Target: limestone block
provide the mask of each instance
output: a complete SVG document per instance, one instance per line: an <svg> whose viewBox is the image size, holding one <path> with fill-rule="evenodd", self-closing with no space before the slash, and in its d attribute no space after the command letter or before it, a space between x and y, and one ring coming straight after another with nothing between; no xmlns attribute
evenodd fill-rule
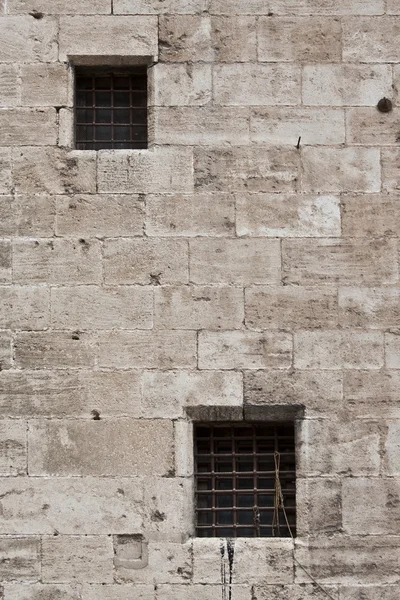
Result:
<svg viewBox="0 0 400 600"><path fill-rule="evenodd" d="M7 283L11 282L11 264L12 258L11 245L10 241L6 240L0 240L0 283Z"/></svg>
<svg viewBox="0 0 400 600"><path fill-rule="evenodd" d="M55 212L53 200L50 196L0 196L0 235L5 236L41 236L48 237L53 235L54 231L54 226Z"/></svg>
<svg viewBox="0 0 400 600"><path fill-rule="evenodd" d="M393 44L393 40L397 39L400 34L400 26L398 21L395 17L387 16L383 16L379 19L361 16L362 17L350 17L343 21L343 60L349 62L394 63L400 61L400 49L398 44Z"/></svg>
<svg viewBox="0 0 400 600"><path fill-rule="evenodd" d="M194 534L193 525L193 507L194 487L193 478L188 479L175 477L160 477L153 477L144 480L144 531L146 539L153 541L166 542L185 542L189 536Z"/></svg>
<svg viewBox="0 0 400 600"><path fill-rule="evenodd" d="M89 335L77 332L71 333L52 331L46 332L38 332L32 333L28 332L16 334L14 343L15 359L16 364L19 368L28 369L36 369L47 368L64 369L80 367L90 367L94 365L95 355L95 348L92 340Z"/></svg>
<svg viewBox="0 0 400 600"><path fill-rule="evenodd" d="M208 0L169 0L168 4L165 4L164 0L114 0L114 14L195 14L205 12L208 7Z"/></svg>
<svg viewBox="0 0 400 600"><path fill-rule="evenodd" d="M341 27L339 19L312 17L302 18L281 18L261 17L257 24L258 48L258 60L267 62L286 61L295 62L299 61L310 62L339 62L341 58Z"/></svg>
<svg viewBox="0 0 400 600"><path fill-rule="evenodd" d="M114 329L151 329L153 325L153 293L152 289L136 286L123 287L117 286L99 288L94 286L73 287L53 288L51 297L52 309L52 326L61 329L101 330Z"/></svg>
<svg viewBox="0 0 400 600"><path fill-rule="evenodd" d="M343 524L344 532L351 535L377 535L382 534L395 535L400 533L400 479L390 478L380 479L366 478L344 478L343 483Z"/></svg>
<svg viewBox="0 0 400 600"><path fill-rule="evenodd" d="M289 539L269 539L267 544L264 539L238 539L231 541L234 551L232 569L232 584L240 584L244 583L253 585L258 583L271 584L289 584L293 582L293 541ZM195 538L193 543L194 563L193 583L221 583L221 569L225 566L227 575L229 578L229 568L227 552L227 541L218 539L207 539Z"/></svg>
<svg viewBox="0 0 400 600"><path fill-rule="evenodd" d="M211 239L191 239L189 243L190 247L190 280L195 283L202 284L227 284L242 285L276 283L280 280L280 245L279 240L258 239L226 239L222 238L217 240Z"/></svg>
<svg viewBox="0 0 400 600"><path fill-rule="evenodd" d="M17 536L15 537L0 537L0 577L2 581L16 581L32 582L40 580L40 539L32 536L28 537Z"/></svg>
<svg viewBox="0 0 400 600"><path fill-rule="evenodd" d="M392 73L389 65L379 65L345 64L343 65L313 65L305 66L303 70L303 101L306 105L317 106L375 106L381 97L392 95Z"/></svg>
<svg viewBox="0 0 400 600"><path fill-rule="evenodd" d="M157 108L154 115L154 138L156 144L171 144L193 146L216 146L247 145L249 141L249 114L247 108L235 107L213 107L175 107Z"/></svg>
<svg viewBox="0 0 400 600"><path fill-rule="evenodd" d="M0 194L8 194L11 190L11 152L9 148L0 148Z"/></svg>
<svg viewBox="0 0 400 600"><path fill-rule="evenodd" d="M359 586L341 586L340 595L341 593L341 600L396 600L398 593L398 585L387 585Z"/></svg>
<svg viewBox="0 0 400 600"><path fill-rule="evenodd" d="M251 62L257 60L257 30L255 17L241 16L230 16L228 17L216 16L211 19L211 40L214 51L215 61L232 63L237 62Z"/></svg>
<svg viewBox="0 0 400 600"><path fill-rule="evenodd" d="M13 247L13 280L17 283L46 283L50 284L75 283L98 283L102 282L101 257L101 250L100 243L96 240L87 241L83 239L76 240L56 239L43 239L15 240Z"/></svg>
<svg viewBox="0 0 400 600"><path fill-rule="evenodd" d="M149 75L152 79L151 97L149 103L150 105L161 106L201 106L207 104L211 101L212 77L212 66L208 64L194 63L179 64L159 63L149 70Z"/></svg>
<svg viewBox="0 0 400 600"><path fill-rule="evenodd" d="M312 535L321 535L334 533L342 531L342 482L337 479L320 478L297 478L296 483L296 494L297 498L296 525L297 535L301 536Z"/></svg>
<svg viewBox="0 0 400 600"><path fill-rule="evenodd" d="M0 476L11 475L22 475L26 474L27 468L27 464L26 423L6 420L0 420Z"/></svg>
<svg viewBox="0 0 400 600"><path fill-rule="evenodd" d="M341 372L317 371L295 371L270 370L266 371L245 372L244 385L245 405L304 405L306 409L306 415L310 417L318 416L323 417L333 412L336 414L343 410L342 391L342 376Z"/></svg>
<svg viewBox="0 0 400 600"><path fill-rule="evenodd" d="M166 16L161 16L159 20L159 50L161 62L210 62L214 60L214 52L211 42L211 22L209 17L205 17L190 15L171 14Z"/></svg>
<svg viewBox="0 0 400 600"><path fill-rule="evenodd" d="M29 473L33 475L65 475L134 476L140 474L166 475L173 468L173 432L172 423L163 420L135 420L122 418L112 421L55 421L31 422L29 432Z"/></svg>
<svg viewBox="0 0 400 600"><path fill-rule="evenodd" d="M97 195L80 195L56 196L56 233L61 236L86 237L141 236L143 232L144 218L144 201L139 195L107 194Z"/></svg>
<svg viewBox="0 0 400 600"><path fill-rule="evenodd" d="M334 537L324 537L312 538L307 542L296 541L295 557L311 574L321 584L340 583L345 585L398 583L400 571L400 540L398 536L354 536L350 537L338 535ZM302 569L296 568L296 581L308 583L310 578Z"/></svg>
<svg viewBox="0 0 400 600"><path fill-rule="evenodd" d="M244 193L236 195L236 222L238 235L246 235L276 237L320 237L337 236L341 235L340 218L340 207L338 198L330 195L320 195L316 196L284 194L280 193L272 194L255 194Z"/></svg>
<svg viewBox="0 0 400 600"><path fill-rule="evenodd" d="M297 16L306 15L347 15L351 14L370 15L379 15L384 13L384 4L383 0L344 0L273 0L267 3L263 0L246 0L246 4L243 4L243 0L211 0L211 14L222 14L257 14L273 16L280 15L293 15Z"/></svg>
<svg viewBox="0 0 400 600"><path fill-rule="evenodd" d="M303 190L307 192L379 192L381 187L380 151L376 148L334 148L322 147L318 148L306 147L303 151L303 161L304 169Z"/></svg>
<svg viewBox="0 0 400 600"><path fill-rule="evenodd" d="M376 114L376 108L355 108L347 111L346 122L347 139L349 144L358 144L378 146L387 145L395 146L398 142L398 130L400 126L400 119L396 113L383 114L381 113Z"/></svg>
<svg viewBox="0 0 400 600"><path fill-rule="evenodd" d="M147 542L141 534L125 534L113 536L114 550L114 566L116 573L116 578L121 581L129 581L132 571L146 567L148 563L148 557Z"/></svg>
<svg viewBox="0 0 400 600"><path fill-rule="evenodd" d="M255 286L245 289L245 301L246 327L253 330L283 329L334 328L338 323L337 313L338 305L336 289L329 289L310 287L285 286L273 287Z"/></svg>
<svg viewBox="0 0 400 600"><path fill-rule="evenodd" d="M387 149L383 148L381 151L382 161L382 178L383 182L382 185L384 191L389 192L400 192L400 148L393 148Z"/></svg>
<svg viewBox="0 0 400 600"><path fill-rule="evenodd" d="M194 170L195 186L201 191L208 191L212 192L219 191L228 192L237 191L260 192L287 192L296 190L299 173L299 154L297 150L289 149L258 147L238 147L230 149L210 149L196 148Z"/></svg>
<svg viewBox="0 0 400 600"><path fill-rule="evenodd" d="M177 477L192 477L194 472L194 458L192 450L193 446L193 423L190 421L179 420L174 422L175 459L175 472Z"/></svg>
<svg viewBox="0 0 400 600"><path fill-rule="evenodd" d="M83 55L89 55L124 56L128 55L137 57L141 56L157 58L157 18L152 16L137 16L133 17L119 16L97 16L71 16L61 17L60 22L59 45L60 43L59 56L60 61L66 61L68 56Z"/></svg>
<svg viewBox="0 0 400 600"><path fill-rule="evenodd" d="M312 144L313 145L320 144L324 145L344 143L345 137L344 114L339 110L318 110L305 108L279 107L271 108L257 108L253 110L250 121L250 132L251 140L258 143L295 146L300 136L302 145Z"/></svg>
<svg viewBox="0 0 400 600"><path fill-rule="evenodd" d="M204 369L258 369L273 368L286 369L290 367L292 359L292 338L290 334L275 332L266 332L262 334L254 332L226 331L228 332L199 332L199 368Z"/></svg>
<svg viewBox="0 0 400 600"><path fill-rule="evenodd" d="M6 16L0 20L0 62L5 63L28 62L52 62L57 60L57 23L55 19L48 18L36 19L31 16Z"/></svg>
<svg viewBox="0 0 400 600"><path fill-rule="evenodd" d="M0 286L0 328L7 329L18 329L39 330L45 328L49 325L49 303L50 299L49 290L44 287L34 287L20 286L16 287L4 286Z"/></svg>
<svg viewBox="0 0 400 600"><path fill-rule="evenodd" d="M149 418L177 418L183 416L183 408L187 406L241 406L243 402L242 377L240 373L235 372L167 371L163 372L151 371L145 371L142 376L142 416Z"/></svg>
<svg viewBox="0 0 400 600"><path fill-rule="evenodd" d="M0 491L3 495L2 500L3 512L1 518L1 525L3 533L12 534L22 531L27 534L66 534L95 534L122 533L128 530L139 531L142 527L142 513L143 491L141 482L134 478L56 478L7 478L1 477L0 482Z"/></svg>
<svg viewBox="0 0 400 600"><path fill-rule="evenodd" d="M42 542L42 581L59 583L68 582L86 582L111 583L113 579L113 555L112 538L108 536L56 536L52 537L43 537Z"/></svg>
<svg viewBox="0 0 400 600"><path fill-rule="evenodd" d="M385 445L386 454L385 461L385 471L387 475L394 476L400 476L400 464L399 460L400 456L400 422L398 421L388 422L388 430ZM398 482L397 484L396 495L392 494L392 497L388 496L387 508L391 509L396 508L398 509L398 502L396 498L398 499ZM387 523L388 527L392 526L391 519ZM389 502L390 499L393 502Z"/></svg>
<svg viewBox="0 0 400 600"><path fill-rule="evenodd" d="M343 196L341 200L342 208L342 225L343 235L347 237L387 237L391 236L396 237L400 228L400 208L399 199L396 195L379 194L368 196L368 202L365 201L365 196L359 196L355 195Z"/></svg>
<svg viewBox="0 0 400 600"><path fill-rule="evenodd" d="M221 192L213 194L169 195L150 195L146 197L146 232L148 236L160 236L187 237L210 236L214 237L227 236L233 234L235 219L235 205L234 198L229 194Z"/></svg>
<svg viewBox="0 0 400 600"><path fill-rule="evenodd" d="M353 417L380 419L400 419L400 407L398 401L398 393L400 382L400 371L394 370L389 371L347 371L344 375L344 396L348 409L348 413Z"/></svg>
<svg viewBox="0 0 400 600"><path fill-rule="evenodd" d="M4 146L36 146L52 145L56 144L57 134L56 111L53 109L36 109L15 108L0 110L0 143Z"/></svg>
<svg viewBox="0 0 400 600"><path fill-rule="evenodd" d="M11 333L6 331L0 331L0 366L1 370L7 369L11 368L12 360L12 352L11 343L12 345Z"/></svg>
<svg viewBox="0 0 400 600"><path fill-rule="evenodd" d="M71 2L71 0L51 0L50 4L47 0L8 0L8 13L13 14L37 13L54 14L106 14L110 14L110 0L76 0Z"/></svg>
<svg viewBox="0 0 400 600"><path fill-rule="evenodd" d="M244 301L242 288L230 287L214 287L194 286L164 287L155 288L154 326L159 329L240 329L244 319Z"/></svg>
<svg viewBox="0 0 400 600"><path fill-rule="evenodd" d="M400 7L397 1L398 0L386 0L386 13L388 14L392 14L399 15L400 13Z"/></svg>
<svg viewBox="0 0 400 600"><path fill-rule="evenodd" d="M19 84L18 79L19 71L16 65L8 64L0 64L0 107L7 107L14 106L18 103L19 97Z"/></svg>
<svg viewBox="0 0 400 600"><path fill-rule="evenodd" d="M180 193L191 193L193 189L193 150L189 148L166 147L155 148L150 151L102 151L98 152L98 192L103 193Z"/></svg>
<svg viewBox="0 0 400 600"><path fill-rule="evenodd" d="M322 593L318 585L310 584L299 584L301 585L259 586L254 586L254 600L316 600ZM339 596L336 586L328 586L324 585L324 589L329 593L331 598L337 600Z"/></svg>
<svg viewBox="0 0 400 600"><path fill-rule="evenodd" d="M69 585L45 584L38 583L36 584L7 584L5 588L5 600L50 600L54 599L61 600L82 600L78 590L74 587Z"/></svg>
<svg viewBox="0 0 400 600"><path fill-rule="evenodd" d="M297 474L301 477L330 476L340 475L355 476L375 476L380 474L381 453L380 448L381 439L379 423L361 420L348 421L332 418L319 420L306 420L302 422L299 435L299 448L297 466Z"/></svg>
<svg viewBox="0 0 400 600"><path fill-rule="evenodd" d="M160 585L157 589L157 596L158 600L169 600L172 598L175 600L213 600L221 594L221 583L217 584L207 585L202 584L186 585ZM231 600L250 600L251 590L249 586L241 585L232 585L229 589ZM227 586L224 586L224 591Z"/></svg>
<svg viewBox="0 0 400 600"><path fill-rule="evenodd" d="M81 590L81 600L126 600L130 597L136 600L154 600L154 585L143 585L121 584L108 585L106 584L85 584Z"/></svg>
<svg viewBox="0 0 400 600"><path fill-rule="evenodd" d="M70 73L67 65L60 63L53 64L21 65L21 104L24 106L61 106L70 105L72 102L69 97L69 89Z"/></svg>
<svg viewBox="0 0 400 600"><path fill-rule="evenodd" d="M383 334L377 332L369 333L353 331L325 331L321 332L303 331L294 334L294 364L296 368L304 369L380 369L384 363L384 353Z"/></svg>
<svg viewBox="0 0 400 600"><path fill-rule="evenodd" d="M392 327L400 327L400 290L396 288L380 287L369 288L351 287L339 288L339 320L341 325L347 327L360 327L364 329L388 329Z"/></svg>
<svg viewBox="0 0 400 600"><path fill-rule="evenodd" d="M385 354L386 364L387 368L392 369L400 369L400 337L395 329L393 334L389 333L385 333Z"/></svg>
<svg viewBox="0 0 400 600"><path fill-rule="evenodd" d="M40 371L6 371L0 372L0 416L4 418L30 418L42 417L46 418L85 417L90 418L94 416L93 410L98 412L101 417L124 416L140 417L141 411L140 375L133 371L114 372L68 371L59 372L46 370Z"/></svg>
<svg viewBox="0 0 400 600"><path fill-rule="evenodd" d="M289 105L295 105L300 104L300 82L301 78L300 67L287 64L274 65L270 64L228 64L226 65L215 65L214 70L214 100L216 104L227 105L249 106L282 104Z"/></svg>
<svg viewBox="0 0 400 600"><path fill-rule="evenodd" d="M99 365L104 367L125 368L139 368L162 369L188 368L196 366L196 335L194 331L146 331L106 333L98 336L99 350Z"/></svg>
<svg viewBox="0 0 400 600"><path fill-rule="evenodd" d="M137 584L151 584L158 587L158 583L181 584L186 583L192 579L192 542L189 541L185 543L155 542L150 541L148 545L148 565L143 568L135 570L131 570L129 579ZM117 581L121 582L117 574ZM117 600L121 597L117 596Z"/></svg>
<svg viewBox="0 0 400 600"><path fill-rule="evenodd" d="M393 239L370 239L332 238L330 239L311 240L301 239L283 240L283 273L285 282L295 284L322 284L375 285L396 283L398 279L398 271L396 263L396 248Z"/></svg>
<svg viewBox="0 0 400 600"><path fill-rule="evenodd" d="M57 194L80 193L90 193L96 191L96 153L91 151L78 152L80 151L70 152L55 148L28 148L14 149L13 160L13 179L16 192L20 194L33 194L42 193Z"/></svg>
<svg viewBox="0 0 400 600"><path fill-rule="evenodd" d="M188 283L188 245L186 240L142 239L124 239L118 238L105 241L103 255L104 278L106 283L113 284L151 284L155 285L166 284Z"/></svg>

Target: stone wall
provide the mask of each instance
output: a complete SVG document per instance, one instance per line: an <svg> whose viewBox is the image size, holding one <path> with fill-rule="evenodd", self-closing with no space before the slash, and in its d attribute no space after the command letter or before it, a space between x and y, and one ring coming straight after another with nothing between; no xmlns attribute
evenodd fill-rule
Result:
<svg viewBox="0 0 400 600"><path fill-rule="evenodd" d="M400 578L400 296L398 264L400 221L400 116L396 105L400 81L400 0L0 0L0 494L0 597L5 600L299 600L326 598L307 572L336 600L398 600ZM216 405L239 417L246 406L305 405L305 417L298 424L298 539L237 540L230 591L220 576L228 567L224 541L194 538L191 410ZM73 76L68 56L128 56L150 60L150 149L145 151L77 151L73 149ZM383 115L375 106L385 95L394 101L394 111Z"/></svg>

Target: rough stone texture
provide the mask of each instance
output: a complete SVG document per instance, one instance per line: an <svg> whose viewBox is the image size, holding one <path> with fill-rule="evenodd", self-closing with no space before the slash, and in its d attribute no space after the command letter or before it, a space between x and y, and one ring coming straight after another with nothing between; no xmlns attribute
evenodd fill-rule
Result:
<svg viewBox="0 0 400 600"><path fill-rule="evenodd" d="M45 331L32 333L28 332L24 333L18 333L15 337L14 344L15 362L18 367L24 369L56 368L63 369L82 367L93 367L95 359L95 350L93 341L88 335L77 332L68 333L51 331Z"/></svg>
<svg viewBox="0 0 400 600"><path fill-rule="evenodd" d="M351 535L358 535L399 534L400 530L399 524L400 496L400 482L398 478L379 479L365 478L346 478L343 483L343 527L345 532ZM364 509L368 505L368 512Z"/></svg>
<svg viewBox="0 0 400 600"><path fill-rule="evenodd" d="M400 227L400 207L398 195L392 194L370 195L367 204L364 197L360 195L350 195L342 198L342 226L343 234L347 237L370 237L374 236L385 237L396 237ZM362 210L362 219L359 218Z"/></svg>
<svg viewBox="0 0 400 600"><path fill-rule="evenodd" d="M40 538L30 536L26 537L19 536L11 537L0 537L0 576L2 581L18 581L33 582L38 581L40 577L41 565Z"/></svg>
<svg viewBox="0 0 400 600"><path fill-rule="evenodd" d="M30 585L18 584L7 584L5 590L5 597L9 600L51 600L55 598L58 600L81 600L78 589L73 586L64 584L43 584L39 583Z"/></svg>
<svg viewBox="0 0 400 600"><path fill-rule="evenodd" d="M400 33L398 18L388 16L384 16L378 19L368 17L350 17L344 21L343 34L343 59L348 62L395 63L400 61L400 50L398 46L391 41L397 38Z"/></svg>
<svg viewBox="0 0 400 600"><path fill-rule="evenodd" d="M0 193L5 194L11 191L11 153L10 149L0 147Z"/></svg>
<svg viewBox="0 0 400 600"><path fill-rule="evenodd" d="M398 393L398 387L400 384L400 371L394 370L387 371L347 371L344 375L344 394L346 402L350 415L358 417L380 419L378 418L396 419L400 418L400 408L397 401Z"/></svg>
<svg viewBox="0 0 400 600"><path fill-rule="evenodd" d="M54 64L43 64L24 66L21 69L21 101L22 105L33 106L63 106L69 104L69 71L66 65L56 63Z"/></svg>
<svg viewBox="0 0 400 600"><path fill-rule="evenodd" d="M4 331L0 331L0 364L1 370L7 369L11 368L12 358L12 349L11 345L12 343L11 336L10 332Z"/></svg>
<svg viewBox="0 0 400 600"><path fill-rule="evenodd" d="M23 16L6 16L0 19L0 62L10 63L27 62L52 62L57 60L57 22L53 19L36 19L26 14Z"/></svg>
<svg viewBox="0 0 400 600"><path fill-rule="evenodd" d="M12 236L24 236L31 237L38 236L49 237L53 234L54 230L55 211L53 199L47 195L31 196L20 195L16 196L0 196L0 213L1 217L0 228L1 235L5 237Z"/></svg>
<svg viewBox="0 0 400 600"><path fill-rule="evenodd" d="M111 12L110 0L76 0L71 2L71 0L52 0L50 3L45 0L7 0L7 9L10 14L42 13L47 14L74 14L78 12L82 14L107 14Z"/></svg>
<svg viewBox="0 0 400 600"><path fill-rule="evenodd" d="M200 106L210 103L212 96L212 70L211 65L198 63L190 64L168 64L158 63L150 70L149 75L152 79L152 84L150 101L150 105L161 106Z"/></svg>
<svg viewBox="0 0 400 600"><path fill-rule="evenodd" d="M382 187L385 192L400 192L400 183L399 185L400 178L399 173L400 169L399 164L400 152L399 148L393 148L389 149L382 149L381 153L382 157Z"/></svg>
<svg viewBox="0 0 400 600"><path fill-rule="evenodd" d="M7 64L0 64L0 106L9 106L7 107L15 106L18 102L18 70L15 65Z"/></svg>
<svg viewBox="0 0 400 600"><path fill-rule="evenodd" d="M0 286L0 328L5 329L15 329L40 330L49 326L49 314L50 300L48 288L43 287L34 287L22 286L16 287L4 286Z"/></svg>
<svg viewBox="0 0 400 600"><path fill-rule="evenodd" d="M22 475L27 473L27 455L26 424L22 422L0 420L0 425L0 475Z"/></svg>
<svg viewBox="0 0 400 600"><path fill-rule="evenodd" d="M266 4L264 0L248 0L245 5L242 0L211 0L211 12L218 14L257 14L273 16L274 15L293 15L297 16L318 14L323 15L381 15L384 11L384 4L383 0L280 0L273 0Z"/></svg>

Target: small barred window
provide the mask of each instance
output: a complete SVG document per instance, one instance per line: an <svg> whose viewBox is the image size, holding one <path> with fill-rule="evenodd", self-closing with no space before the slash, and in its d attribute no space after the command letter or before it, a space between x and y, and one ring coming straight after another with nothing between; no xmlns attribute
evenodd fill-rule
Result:
<svg viewBox="0 0 400 600"><path fill-rule="evenodd" d="M296 481L295 448L295 438L294 423L265 423L195 423L194 435L196 498L196 531L198 537L291 537L296 535L295 485Z"/></svg>

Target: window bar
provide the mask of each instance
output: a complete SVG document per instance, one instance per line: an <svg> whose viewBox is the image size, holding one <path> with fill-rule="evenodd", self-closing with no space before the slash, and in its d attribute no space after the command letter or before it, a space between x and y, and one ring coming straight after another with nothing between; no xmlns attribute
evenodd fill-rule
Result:
<svg viewBox="0 0 400 600"><path fill-rule="evenodd" d="M211 481L211 486L212 508L212 524L213 530L212 530L214 537L216 534L216 514L217 516L216 509L216 496L215 492L216 488L215 463L215 455L214 432L214 428L210 428L210 440L211 462L211 474L212 472Z"/></svg>

